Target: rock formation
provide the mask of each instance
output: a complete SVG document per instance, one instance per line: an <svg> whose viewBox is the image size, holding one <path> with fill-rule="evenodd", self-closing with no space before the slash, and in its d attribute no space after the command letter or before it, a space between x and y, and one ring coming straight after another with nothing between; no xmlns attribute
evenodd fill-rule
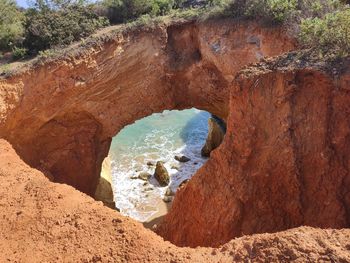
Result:
<svg viewBox="0 0 350 263"><path fill-rule="evenodd" d="M152 176L150 173L146 172L142 172L138 175L138 179L140 179L146 181Z"/></svg>
<svg viewBox="0 0 350 263"><path fill-rule="evenodd" d="M168 185L170 181L170 177L166 168L165 167L163 162L159 161L158 161L156 165L156 168L154 174L155 179L158 181L161 186L166 186Z"/></svg>
<svg viewBox="0 0 350 263"><path fill-rule="evenodd" d="M112 186L113 184L112 179L111 162L109 157L110 156L106 157L102 164L101 173L100 179L97 187L94 196L96 200L101 201L106 205L113 209L115 209L115 205L113 191Z"/></svg>
<svg viewBox="0 0 350 263"><path fill-rule="evenodd" d="M303 225L328 228L349 228L349 169L350 129L349 62L343 62L341 69L329 72L329 65L323 68L320 62L310 63L291 53L274 62L266 61L237 73L247 64L258 61L264 56L274 56L294 49L295 45L282 28L263 26L252 22L232 20L212 20L207 22L174 21L144 30L110 29L86 42L85 46L74 45L76 50L65 50L66 54L42 63L37 62L12 75L0 79L0 137L10 142L20 157L29 165L42 171L55 182L68 184L93 197L99 182L102 163L109 150L111 138L127 125L143 117L162 110L196 108L208 111L227 121L227 132L223 142L211 155L210 159L176 195L172 208L157 232L179 246L219 246L235 237L249 234L280 231ZM5 257L16 258L10 251L16 246L9 230L17 231L16 242L27 245L31 253L36 242L58 243L42 249L42 258L72 251L73 244L60 240L77 233L77 242L86 253L85 241L96 246L97 237L104 237L103 242L112 244L111 238L118 244L129 244L120 252L125 260L137 261L137 256L126 250L130 247L145 247L145 240L151 242L152 257L147 251L143 256L157 260L168 251L173 251L164 258L171 260L196 262L206 258L224 262L243 259L254 256L258 259L280 260L287 253L287 260L305 256L305 245L301 240L309 240L315 250L314 259L320 259L321 255L347 261L347 255L341 256L347 248L348 231L322 230L303 228L273 235L261 235L256 238L244 237L219 250L197 249L177 249L149 232L143 233L135 222L129 221L128 226L119 225L120 217L69 187L52 183L45 179L42 174L21 163L19 170L10 170L20 161L5 144L2 158L10 154L11 160L2 159L0 200L4 212L1 222L2 238L9 242L0 242ZM99 247L96 256L108 258L111 252ZM336 248L329 243L317 242L321 240L341 240ZM272 252L267 247L273 245L282 247ZM45 240L38 233L49 232ZM232 247L244 248L242 252L236 252ZM327 254L332 248L336 256ZM84 257L78 253L72 257ZM113 238L117 230L120 235ZM22 217L23 221L13 220Z"/></svg>
<svg viewBox="0 0 350 263"><path fill-rule="evenodd" d="M111 140L123 127L153 113L174 109L196 108L208 111L222 118L226 118L228 114L229 87L237 71L250 62L258 61L264 55L276 55L295 48L294 41L287 37L282 29L265 27L253 22L240 22L232 20L218 20L205 22L177 21L158 25L150 29L129 31L113 27L85 42L85 46L76 45L62 54L45 62L35 61L15 74L0 79L0 137L7 139L27 163L43 171L57 182L69 184L93 197L99 180L102 162L108 153ZM253 44L248 40L253 36L260 39L259 45Z"/></svg>
<svg viewBox="0 0 350 263"><path fill-rule="evenodd" d="M315 226L325 228L349 228L350 186L350 99L349 87L350 83L350 61L337 62L336 66L314 62L310 58L291 53L281 57L275 61L269 60L242 71L233 83L230 98L230 112L227 122L227 132L224 141L207 162L186 185L178 191L171 210L158 231L167 239L178 245L194 246L217 246L230 240L234 237L256 233L280 231L302 225Z"/></svg>
<svg viewBox="0 0 350 263"><path fill-rule="evenodd" d="M205 145L203 147L201 151L201 155L204 157L209 157L211 152L217 148L222 142L225 134L225 128L221 126L223 125L217 120L217 118L212 117L208 119L208 134Z"/></svg>
<svg viewBox="0 0 350 263"><path fill-rule="evenodd" d="M183 156L175 156L175 158L173 158L179 162L184 163L185 163L190 161L191 159L187 157L182 155Z"/></svg>

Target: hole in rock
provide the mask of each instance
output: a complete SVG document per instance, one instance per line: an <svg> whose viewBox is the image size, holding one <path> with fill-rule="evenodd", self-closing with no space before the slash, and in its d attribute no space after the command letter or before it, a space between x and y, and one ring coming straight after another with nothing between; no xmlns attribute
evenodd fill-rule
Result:
<svg viewBox="0 0 350 263"><path fill-rule="evenodd" d="M190 179L195 173L208 159L203 152L203 147L208 144L208 120L213 118L210 113L194 109L179 111L175 110L157 113L137 121L133 124L125 127L113 138L109 154L107 159L110 164L110 169L115 206L121 213L143 223L147 227L151 227L155 224L159 223L162 218L169 210L175 194L180 185ZM163 185L156 179L155 172L158 161L162 161L169 175L169 184ZM185 159L180 161L175 159L176 155ZM103 166L102 173L107 171Z"/></svg>

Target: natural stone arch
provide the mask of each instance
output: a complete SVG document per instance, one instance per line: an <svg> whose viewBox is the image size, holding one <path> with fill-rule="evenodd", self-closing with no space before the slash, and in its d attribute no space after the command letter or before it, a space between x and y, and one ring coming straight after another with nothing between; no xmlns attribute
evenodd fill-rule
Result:
<svg viewBox="0 0 350 263"><path fill-rule="evenodd" d="M291 54L274 63L265 62L244 72L235 78L238 71L246 64L257 61L264 55L272 56L294 48L294 42L286 37L281 28L263 28L256 23L222 20L200 23L188 22L165 24L143 31L138 30L109 33L105 40L51 61L0 80L0 136L8 140L27 163L44 171L56 181L65 182L92 196L95 192L103 159L107 154L111 138L126 125L155 112L174 109L196 108L206 110L228 121L228 131L222 145L212 153L211 158L196 174L189 184L177 193L172 209L158 230L163 237L180 246L217 246L236 236L261 232L272 232L305 224L320 227L348 227L350 202L349 155L349 72L341 72L338 78L320 69L318 63L307 68L308 64ZM219 214L214 210L218 205L222 208ZM297 60L299 65L289 65Z"/></svg>
<svg viewBox="0 0 350 263"><path fill-rule="evenodd" d="M197 108L208 111L223 118L227 118L228 110L229 86L237 71L245 65L258 60L264 55L276 55L294 48L294 43L278 28L265 28L255 23L222 20L201 23L187 22L173 22L168 25L163 24L147 31L135 31L109 32L108 39L80 50L77 54L70 53L62 58L58 58L2 80L0 84L3 99L9 106L0 111L3 118L0 128L0 135L10 141L21 156L27 163L44 171L56 181L67 183L86 193L93 195L97 185L103 159L108 153L111 138L125 126L152 113L175 109Z"/></svg>

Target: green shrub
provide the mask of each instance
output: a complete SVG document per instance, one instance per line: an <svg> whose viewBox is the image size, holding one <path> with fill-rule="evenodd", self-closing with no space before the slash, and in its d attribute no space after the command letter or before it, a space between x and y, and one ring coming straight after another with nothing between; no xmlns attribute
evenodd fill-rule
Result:
<svg viewBox="0 0 350 263"><path fill-rule="evenodd" d="M350 55L350 9L346 9L344 10L328 14L323 18L312 18L306 19L302 21L301 28L300 39L303 44L308 47L315 47L319 50L324 54L332 54L338 56L345 56Z"/></svg>
<svg viewBox="0 0 350 263"><path fill-rule="evenodd" d="M222 11L223 15L227 16L240 17L273 23L287 23L293 26L300 23L302 18L317 17L322 17L327 14L340 9L345 5L339 0L233 0L231 3L226 5L226 9Z"/></svg>
<svg viewBox="0 0 350 263"><path fill-rule="evenodd" d="M12 55L14 59L21 59L25 57L27 55L28 51L26 48L22 48L18 47L15 46L12 50Z"/></svg>
<svg viewBox="0 0 350 263"><path fill-rule="evenodd" d="M51 57L55 55L55 50L49 49L41 51L38 52L39 59L40 58L47 58Z"/></svg>
<svg viewBox="0 0 350 263"><path fill-rule="evenodd" d="M14 0L0 0L0 49L5 50L10 50L12 45L14 45L21 41L21 39L23 32L23 28L22 23L23 15L18 9Z"/></svg>
<svg viewBox="0 0 350 263"><path fill-rule="evenodd" d="M284 22L291 14L297 10L297 0L254 0L249 2L246 7L245 14L248 17L259 17L266 20L270 20L276 22Z"/></svg>
<svg viewBox="0 0 350 263"><path fill-rule="evenodd" d="M50 10L40 11L33 9L28 10L26 14L25 29L25 40L23 44L27 48L33 53L57 46L62 46L71 44L74 41L78 40L91 34L97 29L107 25L108 23L107 19L97 16L91 8L77 5L73 5L61 10Z"/></svg>
<svg viewBox="0 0 350 263"><path fill-rule="evenodd" d="M156 16L168 14L172 9L175 3L175 0L106 0L102 3L107 10L100 10L100 12L108 17L111 23L120 23L136 19L144 15Z"/></svg>

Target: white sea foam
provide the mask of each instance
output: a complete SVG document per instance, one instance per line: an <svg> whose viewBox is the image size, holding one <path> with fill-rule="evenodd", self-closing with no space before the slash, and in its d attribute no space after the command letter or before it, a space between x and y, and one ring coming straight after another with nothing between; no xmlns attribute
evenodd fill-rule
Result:
<svg viewBox="0 0 350 263"><path fill-rule="evenodd" d="M181 182L192 177L195 172L205 163L206 159L201 157L200 151L205 141L207 134L207 121L210 115L208 113L194 109L183 111L166 111L160 114L155 114L136 122L136 123L125 128L113 139L110 154L112 161L113 185L116 205L120 210L122 214L129 216L139 221L144 222L154 214L157 213L157 201L164 196L167 187L160 187L153 175L146 186L145 181L137 179L131 179L131 177L135 177L141 172L148 172L153 174L155 167L146 166L148 162L164 161L171 178L170 187L174 193ZM185 155L192 160L184 164L177 162L173 157L177 155ZM179 170L172 169L173 165L179 167Z"/></svg>

